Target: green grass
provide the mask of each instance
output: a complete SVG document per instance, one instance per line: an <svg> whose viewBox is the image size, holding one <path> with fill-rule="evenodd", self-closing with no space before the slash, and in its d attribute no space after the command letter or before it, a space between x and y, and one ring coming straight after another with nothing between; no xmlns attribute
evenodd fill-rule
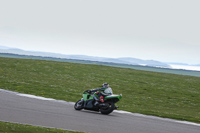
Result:
<svg viewBox="0 0 200 133"><path fill-rule="evenodd" d="M16 58L27 59L45 60L57 61L64 62L76 63L87 64L91 64L107 66L117 67L124 68L129 68L139 70L149 71L156 72L169 73L183 75L195 76L200 77L200 71L185 70L179 69L162 68L156 67L145 66L137 65L121 64L117 63L105 62L94 61L84 60L68 59L64 58L46 57L37 56L27 55L22 55L7 53L0 53L0 57Z"/></svg>
<svg viewBox="0 0 200 133"><path fill-rule="evenodd" d="M61 129L49 128L35 126L27 125L13 123L5 122L1 122L0 120L0 133L80 133L82 132L73 131L69 131Z"/></svg>
<svg viewBox="0 0 200 133"><path fill-rule="evenodd" d="M122 100L117 104L120 108L118 109L132 112L163 117L172 118L174 119L191 121L200 123L200 77L187 76L171 74L153 72L130 69L96 65L81 64L64 62L48 61L40 60L22 59L0 58L0 88L29 94L75 102L82 97L82 92L85 90L95 88L99 88L102 83L108 82L112 88L115 94L123 94Z"/></svg>

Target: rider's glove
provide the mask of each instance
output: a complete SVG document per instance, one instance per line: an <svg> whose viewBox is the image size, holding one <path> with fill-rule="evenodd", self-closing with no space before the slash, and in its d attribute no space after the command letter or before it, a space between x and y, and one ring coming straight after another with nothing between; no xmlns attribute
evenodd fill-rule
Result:
<svg viewBox="0 0 200 133"><path fill-rule="evenodd" d="M90 90L88 90L89 95L92 91Z"/></svg>

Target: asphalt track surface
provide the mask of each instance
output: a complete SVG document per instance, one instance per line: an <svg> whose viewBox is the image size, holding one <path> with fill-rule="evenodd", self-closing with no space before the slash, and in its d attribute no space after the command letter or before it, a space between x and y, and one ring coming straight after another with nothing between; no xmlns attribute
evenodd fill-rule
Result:
<svg viewBox="0 0 200 133"><path fill-rule="evenodd" d="M200 133L200 124L198 124L187 122L183 122L169 119L165 119L157 117L148 116L129 113L121 113L116 111L108 115L102 115L102 113L83 110L81 111L75 111L72 103L67 102L63 101L59 101L52 99L47 99L40 97L36 97L18 93L7 91L0 89L0 121L3 121L17 123L34 125L46 127L59 128L70 130L90 132L93 133Z"/></svg>

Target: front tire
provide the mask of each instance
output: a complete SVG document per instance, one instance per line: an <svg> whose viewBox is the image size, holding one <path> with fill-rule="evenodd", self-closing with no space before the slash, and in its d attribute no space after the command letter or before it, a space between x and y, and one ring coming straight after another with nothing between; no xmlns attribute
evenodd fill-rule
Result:
<svg viewBox="0 0 200 133"><path fill-rule="evenodd" d="M108 107L104 107L100 108L100 112L103 114L107 114L106 115L111 113L111 111L112 113L115 108L115 106L113 102L111 101L107 101L109 102L105 102L105 104L108 104Z"/></svg>
<svg viewBox="0 0 200 133"><path fill-rule="evenodd" d="M82 100L80 100L76 102L74 106L75 110L79 110L83 109L84 101Z"/></svg>

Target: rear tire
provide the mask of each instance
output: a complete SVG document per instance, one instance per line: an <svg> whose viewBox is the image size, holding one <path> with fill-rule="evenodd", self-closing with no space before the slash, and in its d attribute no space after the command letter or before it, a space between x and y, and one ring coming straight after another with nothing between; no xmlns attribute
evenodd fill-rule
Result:
<svg viewBox="0 0 200 133"><path fill-rule="evenodd" d="M103 114L107 114L106 115L111 113L111 111L112 113L115 108L115 106L113 102L111 101L109 101L104 103L109 104L109 106L105 108L105 107L100 108L100 112Z"/></svg>
<svg viewBox="0 0 200 133"><path fill-rule="evenodd" d="M84 101L83 101L80 100L76 102L74 106L75 110L79 110L83 109L83 107Z"/></svg>

